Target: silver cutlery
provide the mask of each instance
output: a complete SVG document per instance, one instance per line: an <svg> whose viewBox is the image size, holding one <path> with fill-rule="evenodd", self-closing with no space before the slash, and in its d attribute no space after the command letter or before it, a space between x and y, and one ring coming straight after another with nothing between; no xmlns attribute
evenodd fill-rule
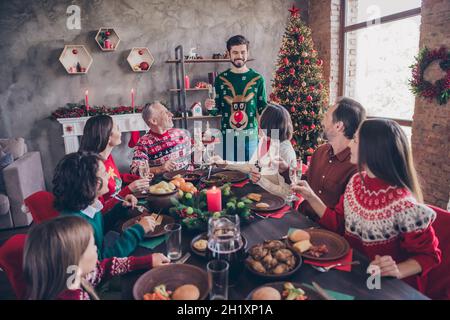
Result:
<svg viewBox="0 0 450 320"><path fill-rule="evenodd" d="M337 267L349 265L359 265L360 263L360 261L353 261L351 262L339 263L331 265L326 267L318 266L311 265L313 268L321 272L327 272L332 269Z"/></svg>
<svg viewBox="0 0 450 320"><path fill-rule="evenodd" d="M144 213L144 212L146 209L144 206L138 205L134 207L139 211L139 212ZM113 197L113 198L121 202L126 202L126 200L120 196L116 195L114 196Z"/></svg>
<svg viewBox="0 0 450 320"><path fill-rule="evenodd" d="M183 264L190 258L191 254L189 252L187 253L181 258L177 261L176 260L175 264Z"/></svg>

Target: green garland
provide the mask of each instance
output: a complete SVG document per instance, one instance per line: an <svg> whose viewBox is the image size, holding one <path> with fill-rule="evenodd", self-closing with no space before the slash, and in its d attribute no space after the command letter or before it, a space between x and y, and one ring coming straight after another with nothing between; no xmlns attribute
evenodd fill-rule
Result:
<svg viewBox="0 0 450 320"><path fill-rule="evenodd" d="M173 207L168 210L172 215L180 219L184 227L191 230L199 230L203 231L207 230L208 221L210 217L219 217L225 215L233 215L237 214L242 220L247 221L251 218L251 214L249 205L253 201L244 197L239 199L231 192L231 184L226 184L219 188L222 190L222 211L212 213L207 211L206 192L206 188L195 194L189 193L180 193L180 199L173 198L171 199Z"/></svg>
<svg viewBox="0 0 450 320"><path fill-rule="evenodd" d="M426 46L425 48L421 49L418 55L415 59L416 63L410 66L412 70L412 79L409 80L411 90L417 97L421 97L431 101L436 99L440 105L446 104L450 97L450 52L444 47L430 51ZM439 67L446 72L446 76L432 84L432 83L424 79L424 72L433 61L440 61Z"/></svg>

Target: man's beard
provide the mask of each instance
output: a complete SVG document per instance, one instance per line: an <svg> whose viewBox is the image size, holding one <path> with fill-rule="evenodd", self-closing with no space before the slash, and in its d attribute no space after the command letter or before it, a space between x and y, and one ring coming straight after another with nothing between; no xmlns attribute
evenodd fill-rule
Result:
<svg viewBox="0 0 450 320"><path fill-rule="evenodd" d="M246 62L246 60L238 59L234 59L236 60L232 60L231 63L237 68L241 68L245 66ZM238 61L238 63L235 62Z"/></svg>

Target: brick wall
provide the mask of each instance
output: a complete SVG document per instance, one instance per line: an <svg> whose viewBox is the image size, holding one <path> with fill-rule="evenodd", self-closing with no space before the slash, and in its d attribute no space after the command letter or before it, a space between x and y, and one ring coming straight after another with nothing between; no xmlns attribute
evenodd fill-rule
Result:
<svg viewBox="0 0 450 320"><path fill-rule="evenodd" d="M418 172L421 179L425 202L445 208L449 200L450 186L450 102L445 105L440 105L434 101L430 103L420 98L416 98L413 120L412 135L412 145L415 164ZM443 45L450 49L450 1L446 0L422 0L422 10L420 44L420 48L426 46L433 50ZM429 76L431 79L439 77L437 71L435 75L431 74Z"/></svg>
<svg viewBox="0 0 450 320"><path fill-rule="evenodd" d="M308 14L309 18L309 25L312 31L312 35L316 50L318 51L319 55L324 62L323 67L323 76L327 83L326 87L329 93L329 99L331 104L336 100L338 93L339 61L339 20L340 0L309 0L309 10Z"/></svg>

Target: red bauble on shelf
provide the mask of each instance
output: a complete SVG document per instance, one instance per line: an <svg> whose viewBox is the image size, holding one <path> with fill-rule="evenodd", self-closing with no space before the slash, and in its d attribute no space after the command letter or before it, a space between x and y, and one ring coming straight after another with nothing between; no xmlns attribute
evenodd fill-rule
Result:
<svg viewBox="0 0 450 320"><path fill-rule="evenodd" d="M139 66L141 70L147 70L149 69L149 65L148 63L144 61L145 62L141 62Z"/></svg>
<svg viewBox="0 0 450 320"><path fill-rule="evenodd" d="M73 49L72 52L74 55L78 54L78 50L77 49Z"/></svg>
<svg viewBox="0 0 450 320"><path fill-rule="evenodd" d="M140 55L143 55L145 51L141 49L141 50L138 51L139 56Z"/></svg>

